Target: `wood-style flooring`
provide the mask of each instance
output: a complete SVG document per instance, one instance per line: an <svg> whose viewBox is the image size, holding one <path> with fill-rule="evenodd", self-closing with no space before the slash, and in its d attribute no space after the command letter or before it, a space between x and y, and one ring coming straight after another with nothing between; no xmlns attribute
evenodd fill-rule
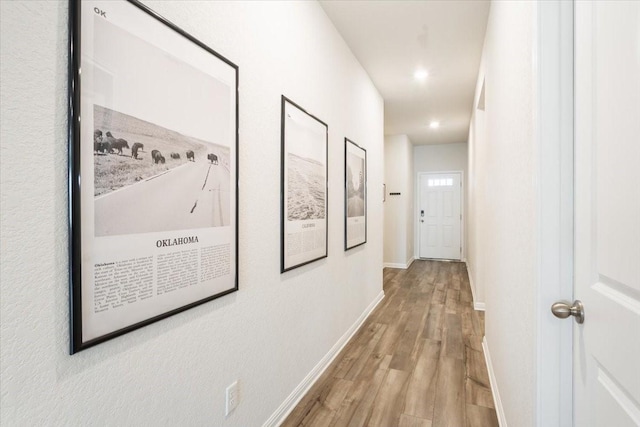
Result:
<svg viewBox="0 0 640 427"><path fill-rule="evenodd" d="M284 422L283 426L310 426L453 427L498 426L481 344L484 331L484 313L474 310L466 268L463 263L427 261L415 261L408 270L384 269L384 285L385 297L361 328Z"/></svg>

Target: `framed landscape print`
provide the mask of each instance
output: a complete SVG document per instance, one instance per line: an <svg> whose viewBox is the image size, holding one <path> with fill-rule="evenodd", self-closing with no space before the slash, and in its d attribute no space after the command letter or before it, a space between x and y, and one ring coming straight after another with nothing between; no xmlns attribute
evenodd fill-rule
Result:
<svg viewBox="0 0 640 427"><path fill-rule="evenodd" d="M70 47L70 159L69 164L70 202L71 354L234 291L238 290L238 184L238 67L211 49L137 1L72 1L70 5L71 28Z"/></svg>
<svg viewBox="0 0 640 427"><path fill-rule="evenodd" d="M327 255L327 197L328 193L327 180L327 162L328 128L326 124L282 95L281 136L282 147L281 168L281 273L328 256Z"/></svg>
<svg viewBox="0 0 640 427"><path fill-rule="evenodd" d="M366 150L360 147L345 137L345 251L360 245L366 243L367 224L366 219Z"/></svg>

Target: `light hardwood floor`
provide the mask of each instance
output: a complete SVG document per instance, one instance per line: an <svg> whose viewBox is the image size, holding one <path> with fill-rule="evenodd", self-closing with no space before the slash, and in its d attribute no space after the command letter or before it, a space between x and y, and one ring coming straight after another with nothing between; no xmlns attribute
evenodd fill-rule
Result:
<svg viewBox="0 0 640 427"><path fill-rule="evenodd" d="M384 273L385 298L361 328L281 426L309 426L454 427L498 426L481 344L484 331L484 313L474 310L465 264L431 261L415 261L408 270L385 268Z"/></svg>

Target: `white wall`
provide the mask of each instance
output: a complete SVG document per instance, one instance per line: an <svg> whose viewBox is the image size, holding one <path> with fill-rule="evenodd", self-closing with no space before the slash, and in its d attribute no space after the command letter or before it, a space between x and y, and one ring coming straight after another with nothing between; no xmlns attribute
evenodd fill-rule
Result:
<svg viewBox="0 0 640 427"><path fill-rule="evenodd" d="M535 54L534 47L536 7L535 2L492 2L477 89L476 105L482 80L485 80L485 115L475 110L469 140L471 182L469 226L471 243L468 257L474 275L473 280L486 302L486 338L505 417L510 426L533 426L535 421L535 393L536 377L534 332L536 327L535 311L537 250L537 150L534 133Z"/></svg>
<svg viewBox="0 0 640 427"><path fill-rule="evenodd" d="M418 177L420 173L427 172L452 171L462 171L463 175L462 179L465 180L468 174L468 143L455 143L453 144L419 145L414 147L414 176L413 180L415 188L415 206L419 205L419 186ZM467 209L468 202L467 195L466 182L464 182L463 193L463 204L462 211L463 215L462 244L463 253L461 254L464 260L466 257L467 237L466 233ZM419 259L419 227L415 226L414 249L414 257ZM417 209L414 209L412 222L417 225L419 219Z"/></svg>
<svg viewBox="0 0 640 427"><path fill-rule="evenodd" d="M384 151L384 181L386 185L386 201L384 205L384 264L389 267L402 268L408 267L413 260L414 246L414 217L413 208L414 198L413 193L414 189L413 178L413 146L407 135L385 136ZM402 194L399 195L389 195L394 192Z"/></svg>
<svg viewBox="0 0 640 427"><path fill-rule="evenodd" d="M416 175L416 180L418 172L459 171L464 171L466 177L467 165L467 153L468 155L467 142L463 143L426 145L414 146L414 168Z"/></svg>
<svg viewBox="0 0 640 427"><path fill-rule="evenodd" d="M466 252L468 272L476 306L485 304L485 291L484 266L487 261L485 252L479 246L481 242L486 242L487 238L482 227L474 226L486 222L484 210L490 207L485 203L481 202L487 190L485 182L486 173L482 165L487 163L484 159L487 153L487 149L478 149L478 147L486 147L485 110L477 108L477 101L474 105L473 115L470 126L468 149L468 175L466 180L467 188L467 245ZM480 163L479 170L484 173L478 173L475 167ZM484 78L484 71L481 67L482 78ZM484 82L481 78L479 85Z"/></svg>
<svg viewBox="0 0 640 427"><path fill-rule="evenodd" d="M240 187L239 210L240 291L168 318L72 356L68 356L67 101L68 2L30 1L1 1L0 6L1 24L1 299L1 425L177 425L256 426L263 424L382 291L382 204L379 191L368 192L368 244L344 253L344 136L367 148L369 188L380 189L383 181L383 101L317 2L147 2L151 7L240 66ZM280 94L285 94L329 124L329 257L283 275L279 274L280 228ZM224 418L224 388L237 378L240 383L240 405L230 417Z"/></svg>
<svg viewBox="0 0 640 427"><path fill-rule="evenodd" d="M414 217L415 205L415 198L414 194L415 190L415 186L413 182L414 172L413 146L410 140L407 147L408 153L407 152L408 157L404 169L405 169L406 189L401 197L406 197L406 214L405 214L407 226L406 235L406 243L405 245L407 257L407 263L410 264L414 259L414 247L415 221Z"/></svg>

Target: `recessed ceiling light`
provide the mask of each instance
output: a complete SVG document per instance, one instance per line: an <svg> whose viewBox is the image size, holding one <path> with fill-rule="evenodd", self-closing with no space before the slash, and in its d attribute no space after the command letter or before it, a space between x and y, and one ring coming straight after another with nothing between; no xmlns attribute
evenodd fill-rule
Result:
<svg viewBox="0 0 640 427"><path fill-rule="evenodd" d="M432 129L436 129L440 127L440 122L438 121L431 121L429 125L430 128Z"/></svg>
<svg viewBox="0 0 640 427"><path fill-rule="evenodd" d="M419 69L414 72L414 77L416 80L423 81L427 78L429 74L426 70L422 69Z"/></svg>

